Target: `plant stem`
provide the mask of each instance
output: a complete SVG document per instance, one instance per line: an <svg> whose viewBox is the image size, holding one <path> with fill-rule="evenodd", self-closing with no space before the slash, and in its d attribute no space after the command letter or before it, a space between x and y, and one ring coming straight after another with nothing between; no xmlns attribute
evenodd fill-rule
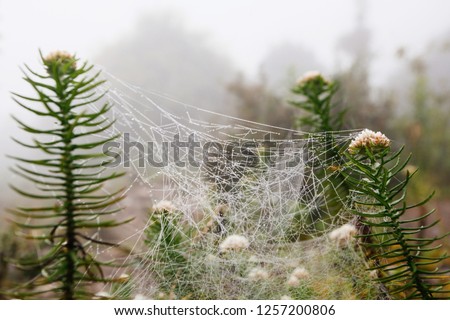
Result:
<svg viewBox="0 0 450 320"><path fill-rule="evenodd" d="M65 300L74 300L74 295L76 264L74 254L76 254L75 224L74 215L74 202L75 196L74 191L73 170L72 166L73 162L72 157L72 127L70 123L70 105L67 104L66 99L67 94L65 85L64 84L58 93L60 101L60 108L62 113L62 117L61 121L64 150L61 157L61 168L65 178L65 187L64 214L66 222L66 235L65 252L66 268L63 283L63 294Z"/></svg>

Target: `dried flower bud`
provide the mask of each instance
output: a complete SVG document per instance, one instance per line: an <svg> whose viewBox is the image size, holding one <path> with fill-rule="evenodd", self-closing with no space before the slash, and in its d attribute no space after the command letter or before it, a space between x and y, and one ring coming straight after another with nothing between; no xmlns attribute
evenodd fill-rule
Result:
<svg viewBox="0 0 450 320"><path fill-rule="evenodd" d="M318 71L309 71L305 73L298 79L297 84L297 86L301 87L307 85L307 84L316 82L322 85L326 85L330 84L330 81L326 78Z"/></svg>
<svg viewBox="0 0 450 320"><path fill-rule="evenodd" d="M302 281L299 280L308 278L310 275L306 268L302 267L299 267L295 268L289 277L287 281L287 285L293 287L299 286L301 282Z"/></svg>
<svg viewBox="0 0 450 320"><path fill-rule="evenodd" d="M177 210L177 209L173 203L169 201L165 200L163 200L159 202L153 207L153 211L164 212L173 212Z"/></svg>
<svg viewBox="0 0 450 320"><path fill-rule="evenodd" d="M245 249L249 247L249 242L247 238L243 236L239 235L230 235L219 245L219 249L222 251L235 250L240 250Z"/></svg>
<svg viewBox="0 0 450 320"><path fill-rule="evenodd" d="M75 56L65 51L55 51L50 53L46 56L43 59L44 64L47 68L47 72L53 76L54 68L58 69L59 74L67 74L71 73L75 71L77 67L76 60Z"/></svg>
<svg viewBox="0 0 450 320"><path fill-rule="evenodd" d="M105 291L100 291L95 294L95 298L100 299L111 299L112 297L113 296L109 293Z"/></svg>
<svg viewBox="0 0 450 320"><path fill-rule="evenodd" d="M257 267L256 267L249 271L248 278L252 280L265 280L269 278L269 273L265 270L261 268Z"/></svg>
<svg viewBox="0 0 450 320"><path fill-rule="evenodd" d="M293 270L292 275L293 276L297 277L299 279L303 279L309 277L309 272L303 267L298 267Z"/></svg>
<svg viewBox="0 0 450 320"><path fill-rule="evenodd" d="M134 298L132 299L135 300L149 300L149 297L146 296L142 294L137 293L139 294L136 294Z"/></svg>
<svg viewBox="0 0 450 320"><path fill-rule="evenodd" d="M292 287L296 287L300 285L300 280L296 277L292 275L288 278L288 279L286 283L287 285Z"/></svg>
<svg viewBox="0 0 450 320"><path fill-rule="evenodd" d="M355 226L351 224L346 224L330 232L328 236L330 240L334 241L339 247L343 248L349 245L352 240L353 240L355 235L357 234L357 230Z"/></svg>

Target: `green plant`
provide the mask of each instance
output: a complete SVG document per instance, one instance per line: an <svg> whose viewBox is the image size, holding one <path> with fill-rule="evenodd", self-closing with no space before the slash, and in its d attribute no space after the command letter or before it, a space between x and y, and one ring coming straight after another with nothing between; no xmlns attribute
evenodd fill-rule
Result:
<svg viewBox="0 0 450 320"><path fill-rule="evenodd" d="M338 89L336 82L330 81L319 73L314 71L310 71L303 76L292 90L293 93L304 97L299 101L290 101L290 104L302 110L305 113L297 119L296 127L308 128L313 132L326 132L337 131L342 127L343 121L346 111L345 109L336 113L333 98Z"/></svg>
<svg viewBox="0 0 450 320"><path fill-rule="evenodd" d="M360 241L366 249L368 259L372 262L371 270L377 270L379 275L378 280L387 287L391 296L409 299L419 298L426 299L440 298L450 292L443 288L449 283L450 278L445 276L449 270L439 271L436 265L449 256L439 253L440 246L436 241L446 236L427 238L420 237L423 231L436 225L438 221L422 225L427 217L431 216L434 210L414 218L405 218L407 211L423 205L430 199L432 195L419 203L411 205L407 204L405 199L409 181L415 173L407 173L405 179L399 179L398 175L408 164L410 157L401 162L402 148L395 152L391 152L389 139L380 132L376 133L366 129L353 140L345 153L348 163L345 167L344 174L353 194L353 213L359 218L357 224L360 228Z"/></svg>
<svg viewBox="0 0 450 320"><path fill-rule="evenodd" d="M150 216L150 223L146 231L146 244L154 248L150 258L153 265L159 265L156 277L160 280L163 285L160 289L168 293L172 291L178 296L183 296L185 291L173 284L186 282L181 279L189 272L187 271L188 265L187 252L191 243L191 230L182 222L182 216L178 211L173 209L168 202L162 202L162 204L153 210Z"/></svg>
<svg viewBox="0 0 450 320"><path fill-rule="evenodd" d="M304 97L301 102L290 102L306 113L298 119L298 124L309 128L314 132L325 132L316 139L323 139L317 148L317 141L311 145L318 164L311 169L312 174L324 181L318 188L323 197L317 203L318 211L312 219L312 227L322 231L330 218L343 208L354 206L352 211L358 218L356 223L360 231L361 242L365 248L366 256L371 265L371 270L375 270L379 276L378 281L389 289L389 294L393 297L419 298L427 299L439 297L448 293L445 288L450 278L440 275L448 272L434 268L448 256L440 253L441 246L434 243L448 234L434 238L421 238L424 230L434 227L438 222L426 223L426 219L433 211L415 218L405 218L406 212L426 203L431 197L415 205L406 205L406 194L407 186L413 174L408 173L404 180L397 180L397 175L408 165L409 157L405 162L400 162L402 149L392 155L390 151L390 141L383 134L365 130L353 140L346 152L344 145L337 143L332 132L341 128L345 111L334 113L333 96L337 91L337 86L323 77L319 72L306 73L292 91ZM352 204L348 203L351 198Z"/></svg>
<svg viewBox="0 0 450 320"><path fill-rule="evenodd" d="M114 262L101 262L92 251L92 245L116 246L114 244L105 242L92 235L95 230L122 225L130 220L118 221L114 218L105 219L122 209L115 205L122 199L122 189L109 194L103 190L104 183L122 176L124 173L105 173L106 155L95 150L108 141L115 140L117 136L99 139L93 139L97 135L103 133L114 124L106 115L112 106L106 101L99 109L91 108L94 103L102 101L104 94L99 94L95 91L104 81L98 80L100 72L92 74L93 67L86 62L79 66L76 57L64 52L56 52L44 57L40 55L47 74L36 73L27 66L24 72L24 79L34 90L36 97L30 97L14 93L14 99L18 105L42 119L52 119L46 123L47 129L42 129L31 126L18 119L14 118L23 130L33 135L32 143L27 143L14 139L20 145L44 154L40 159L13 157L18 163L13 170L18 175L34 183L38 191L34 192L11 186L18 193L41 205L27 207L23 206L9 210L14 217L13 222L16 226L32 232L25 233L28 238L48 244L50 248L38 259L21 259L17 265L22 268L40 268L41 274L32 283L33 291L19 290L14 293L15 297L24 298L46 293L66 299L82 299L91 297L88 286L95 282L107 283L114 280L104 274L104 266L115 266ZM18 289L28 289L27 284Z"/></svg>
<svg viewBox="0 0 450 320"><path fill-rule="evenodd" d="M336 141L334 132L339 130L342 126L346 110L336 112L336 106L333 102L333 98L338 89L337 83L327 79L318 72L311 71L304 74L291 91L301 97L301 101L289 101L293 105L302 110L303 114L297 119L296 126L307 129L311 131L311 142L309 146L312 156L311 163L308 174L313 175L313 179L306 179L311 181L316 178L320 180L318 191L319 196L314 192L311 196L307 194L303 200L309 203L313 200L315 204L309 213L309 222L312 231L324 232L333 219L343 207L347 198L349 189L338 169L343 163L341 154L342 144Z"/></svg>

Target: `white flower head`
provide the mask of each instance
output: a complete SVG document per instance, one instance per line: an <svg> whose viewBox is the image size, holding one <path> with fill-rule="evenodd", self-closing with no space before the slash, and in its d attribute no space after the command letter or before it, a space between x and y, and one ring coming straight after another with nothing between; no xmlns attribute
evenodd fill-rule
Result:
<svg viewBox="0 0 450 320"><path fill-rule="evenodd" d="M133 300L148 300L150 299L146 296L142 294L138 294L140 293L136 294Z"/></svg>
<svg viewBox="0 0 450 320"><path fill-rule="evenodd" d="M108 299L112 298L111 294L105 291L100 291L95 294L95 297L102 299Z"/></svg>
<svg viewBox="0 0 450 320"><path fill-rule="evenodd" d="M153 209L156 213L156 211L161 212L165 211L168 212L173 212L177 210L177 209L173 203L169 201L165 200L162 200L159 202L154 206L153 205Z"/></svg>
<svg viewBox="0 0 450 320"><path fill-rule="evenodd" d="M287 295L282 295L284 296L281 296L280 300L293 300L292 297L291 297Z"/></svg>
<svg viewBox="0 0 450 320"><path fill-rule="evenodd" d="M295 287L299 286L300 282L300 279L292 275L288 278L288 279L286 283L287 283L288 286Z"/></svg>
<svg viewBox="0 0 450 320"><path fill-rule="evenodd" d="M302 267L298 267L296 268L295 268L289 277L287 281L287 285L290 286L294 287L299 286L299 285L301 282L301 280L308 278L310 275L306 268Z"/></svg>
<svg viewBox="0 0 450 320"><path fill-rule="evenodd" d="M249 242L247 238L241 235L230 235L219 245L219 249L222 251L236 250L240 250L245 249L249 247Z"/></svg>
<svg viewBox="0 0 450 320"><path fill-rule="evenodd" d="M297 81L297 86L303 86L308 83L313 81L320 80L325 84L329 84L331 82L326 78L318 71L314 71L316 70L312 71L308 71L303 74Z"/></svg>
<svg viewBox="0 0 450 320"><path fill-rule="evenodd" d="M248 275L248 278L252 280L265 280L269 278L269 273L265 270L261 268L256 267L252 269L251 269Z"/></svg>
<svg viewBox="0 0 450 320"><path fill-rule="evenodd" d="M294 269L291 275L297 277L299 279L304 279L308 277L310 275L306 268L302 267L298 267Z"/></svg>
<svg viewBox="0 0 450 320"><path fill-rule="evenodd" d="M386 149L390 146L391 142L384 134L379 131L377 132L367 129L365 129L355 137L351 142L347 151L351 154L355 154L364 153L367 147L372 153L376 153Z"/></svg>
<svg viewBox="0 0 450 320"><path fill-rule="evenodd" d="M329 239L334 242L340 247L342 248L348 246L352 240L353 240L355 235L357 234L357 230L355 226L351 224L346 224L332 231L328 234Z"/></svg>

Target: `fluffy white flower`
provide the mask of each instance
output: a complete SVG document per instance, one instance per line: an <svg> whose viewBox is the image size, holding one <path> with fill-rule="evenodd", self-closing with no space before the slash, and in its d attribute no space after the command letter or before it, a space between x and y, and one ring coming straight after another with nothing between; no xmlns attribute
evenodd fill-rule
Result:
<svg viewBox="0 0 450 320"><path fill-rule="evenodd" d="M240 250L245 249L249 247L249 242L247 238L243 236L239 235L230 235L219 245L219 249L222 251L233 250Z"/></svg>
<svg viewBox="0 0 450 320"><path fill-rule="evenodd" d="M292 275L288 278L287 283L287 285L292 287L296 287L299 286L300 282L299 278L296 277Z"/></svg>
<svg viewBox="0 0 450 320"><path fill-rule="evenodd" d="M133 300L148 300L150 299L146 296L141 294L136 294Z"/></svg>
<svg viewBox="0 0 450 320"><path fill-rule="evenodd" d="M375 132L369 129L365 129L355 137L351 142L348 149L349 154L353 154L364 153L367 147L372 153L376 153L385 149L389 147L391 142L383 133L379 132Z"/></svg>
<svg viewBox="0 0 450 320"><path fill-rule="evenodd" d="M316 70L312 71L308 71L303 74L297 81L297 85L300 86L302 86L311 81L313 81L317 79L322 79L323 82L327 84L330 82L318 71L314 71Z"/></svg>
<svg viewBox="0 0 450 320"><path fill-rule="evenodd" d="M296 268L295 268L289 277L287 281L287 285L290 286L295 287L299 286L300 283L302 279L304 279L308 278L310 274L309 273L304 267L298 267Z"/></svg>
<svg viewBox="0 0 450 320"><path fill-rule="evenodd" d="M95 296L98 298L103 299L107 299L112 298L111 294L107 292L103 291L100 291L95 294Z"/></svg>
<svg viewBox="0 0 450 320"><path fill-rule="evenodd" d="M265 280L269 278L269 273L265 270L261 268L256 267L252 269L251 269L248 275L248 278L252 280Z"/></svg>
<svg viewBox="0 0 450 320"><path fill-rule="evenodd" d="M299 279L303 279L309 277L309 272L303 267L298 267L294 269L291 275L297 277Z"/></svg>
<svg viewBox="0 0 450 320"><path fill-rule="evenodd" d="M332 231L328 234L329 239L336 243L339 247L346 247L353 240L355 235L357 234L357 230L355 226L351 224L346 224Z"/></svg>
<svg viewBox="0 0 450 320"><path fill-rule="evenodd" d="M172 202L166 200L162 200L156 204L153 208L154 211L163 211L172 212L177 210L177 209L173 204Z"/></svg>

